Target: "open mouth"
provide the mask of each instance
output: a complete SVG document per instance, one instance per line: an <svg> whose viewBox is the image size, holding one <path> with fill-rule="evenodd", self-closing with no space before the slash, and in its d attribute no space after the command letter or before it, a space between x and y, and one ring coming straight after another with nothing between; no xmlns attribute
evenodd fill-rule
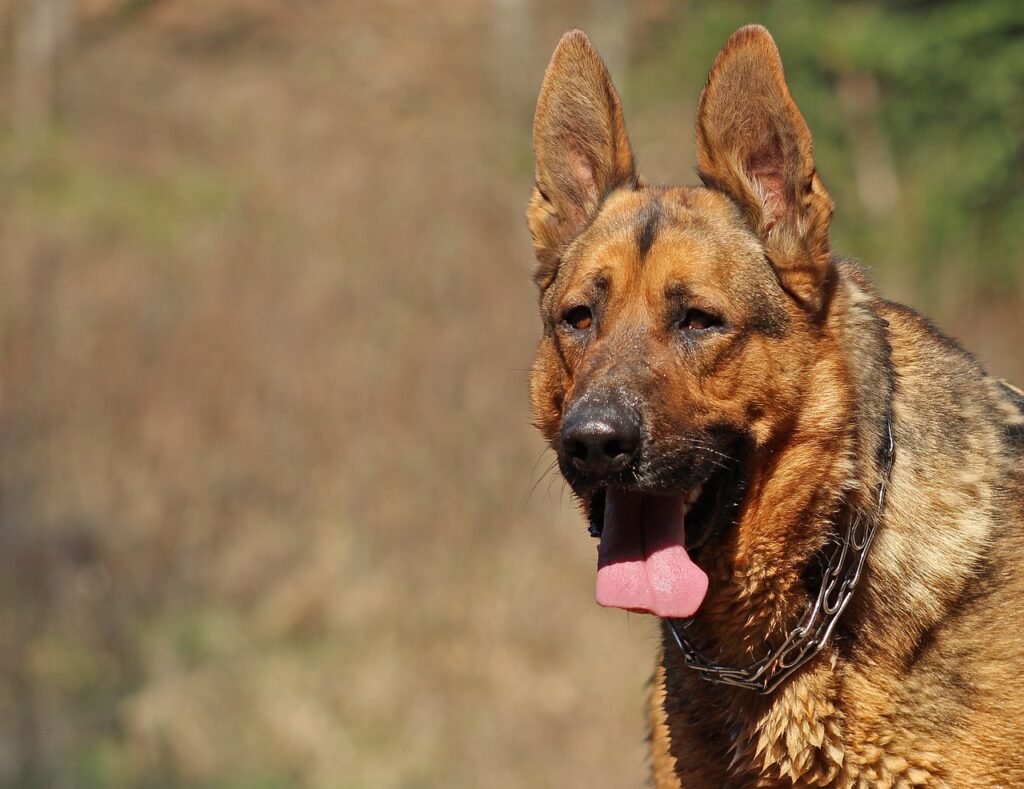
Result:
<svg viewBox="0 0 1024 789"><path fill-rule="evenodd" d="M599 605L674 618L686 618L695 614L707 593L708 577L694 560L706 543L731 519L737 487L733 475L721 469L701 484L682 492L650 492L630 487L610 486L598 489L590 499L591 532L600 537L596 597Z"/></svg>

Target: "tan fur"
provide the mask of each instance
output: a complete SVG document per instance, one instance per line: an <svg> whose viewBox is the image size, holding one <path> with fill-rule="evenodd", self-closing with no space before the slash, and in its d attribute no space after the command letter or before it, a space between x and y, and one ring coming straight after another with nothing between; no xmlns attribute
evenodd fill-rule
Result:
<svg viewBox="0 0 1024 789"><path fill-rule="evenodd" d="M530 382L534 421L556 451L567 404L600 386L625 393L643 409L648 441L668 458L694 436L726 434L742 438L744 493L731 526L698 557L711 585L693 625L723 663L744 666L784 639L810 599L805 576L810 564L848 517L874 512L888 404L892 404L896 454L886 503L864 577L829 646L770 696L709 684L687 667L670 637L664 643L650 694L651 767L657 787L835 786L839 787L1024 786L1024 639L1018 631L1024 598L1024 393L987 376L971 357L910 310L880 298L854 264L833 257L827 237L832 206L814 167L810 134L785 84L777 48L765 29L748 26L732 36L713 65L698 109L698 164L707 188L648 187L637 176L616 91L589 39L577 30L563 37L545 76L533 132L538 175L527 214L537 256L544 333ZM723 318L724 329L681 343L676 314L688 304ZM593 327L570 333L561 322L567 310L583 303L594 310Z"/></svg>

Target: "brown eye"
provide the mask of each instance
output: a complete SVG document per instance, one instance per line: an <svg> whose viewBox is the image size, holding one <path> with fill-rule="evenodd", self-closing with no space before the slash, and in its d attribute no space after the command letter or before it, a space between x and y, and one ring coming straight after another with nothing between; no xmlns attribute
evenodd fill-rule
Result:
<svg viewBox="0 0 1024 789"><path fill-rule="evenodd" d="M722 326L723 322L720 318L702 310L690 308L679 321L677 325L678 329L693 331L701 331Z"/></svg>
<svg viewBox="0 0 1024 789"><path fill-rule="evenodd" d="M583 306L577 306L568 310L562 317L562 323L576 330L585 330L591 327L593 320L593 316L590 308Z"/></svg>

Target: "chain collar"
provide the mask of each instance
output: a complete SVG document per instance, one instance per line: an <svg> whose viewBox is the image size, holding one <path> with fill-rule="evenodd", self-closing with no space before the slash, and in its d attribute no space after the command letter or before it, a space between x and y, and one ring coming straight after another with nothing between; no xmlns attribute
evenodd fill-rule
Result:
<svg viewBox="0 0 1024 789"><path fill-rule="evenodd" d="M875 512L867 520L859 513L851 519L844 536L836 540L837 544L830 557L816 600L808 606L798 623L780 646L746 668L717 664L698 650L690 639L688 632L693 623L693 618L683 620L665 619L683 655L686 665L700 672L701 677L711 682L751 689L762 695L771 694L784 680L821 651L828 642L839 618L849 601L859 580L884 507L886 492L891 475L894 452L891 406L886 419L887 442L883 449L882 464L882 478L878 486Z"/></svg>

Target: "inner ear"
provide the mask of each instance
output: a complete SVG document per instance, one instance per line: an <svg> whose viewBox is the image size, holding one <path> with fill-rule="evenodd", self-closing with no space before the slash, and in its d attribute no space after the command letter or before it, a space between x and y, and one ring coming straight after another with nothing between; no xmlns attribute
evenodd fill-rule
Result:
<svg viewBox="0 0 1024 789"><path fill-rule="evenodd" d="M571 30L562 37L547 69L538 101L534 125L533 144L536 163L535 187L528 211L528 220L540 267L536 279L542 286L552 278L564 246L577 234L610 191L622 185L636 182L635 166L618 95L604 64L589 38L581 30Z"/></svg>
<svg viewBox="0 0 1024 789"><path fill-rule="evenodd" d="M763 214L760 218L760 222L765 232L769 232L782 215L785 203L784 160L777 138L773 135L769 146L756 153L743 166L754 186L758 191Z"/></svg>
<svg viewBox="0 0 1024 789"><path fill-rule="evenodd" d="M759 26L744 27L732 35L715 60L700 100L697 116L697 165L704 183L727 193L738 204L748 224L762 240L784 288L809 309L816 309L822 303L822 289L831 263L828 236L832 204L815 171L809 130L786 85L780 55L768 31Z"/></svg>
<svg viewBox="0 0 1024 789"><path fill-rule="evenodd" d="M577 185L580 193L581 207L585 209L588 205L595 204L600 199L599 188L595 178L595 163L591 162L581 151L572 147L570 141L566 151L566 157L571 178L570 183Z"/></svg>

